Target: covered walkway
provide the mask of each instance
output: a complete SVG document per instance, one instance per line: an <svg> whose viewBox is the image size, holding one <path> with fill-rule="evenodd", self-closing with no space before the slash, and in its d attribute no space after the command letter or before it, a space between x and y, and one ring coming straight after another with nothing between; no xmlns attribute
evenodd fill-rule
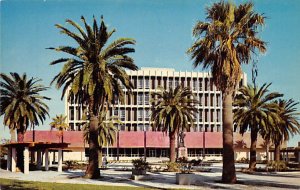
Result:
<svg viewBox="0 0 300 190"><path fill-rule="evenodd" d="M32 163L35 159L36 156L37 164L37 169L40 170L42 169L42 166L44 166L46 171L48 171L50 166L52 166L52 157L49 156L49 152L52 151L57 151L58 153L58 163L57 170L58 172L62 172L62 153L63 149L68 148L69 143L63 143L43 142L11 142L13 143L8 143L1 146L3 146L8 148L7 166L7 170L12 172L16 172L17 171L16 162L17 164L17 159L21 159L17 157L17 150L23 150L24 158L23 162L24 164L24 168L23 170L24 174L29 174L29 168L30 158ZM30 153L35 156L30 157Z"/></svg>

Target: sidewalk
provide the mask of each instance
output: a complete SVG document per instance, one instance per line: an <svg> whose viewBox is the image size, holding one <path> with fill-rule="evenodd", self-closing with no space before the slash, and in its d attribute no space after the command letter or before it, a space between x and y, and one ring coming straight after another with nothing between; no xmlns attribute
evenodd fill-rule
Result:
<svg viewBox="0 0 300 190"><path fill-rule="evenodd" d="M221 179L221 166L218 164L214 164L212 168L212 172L206 172L196 173L196 182L194 186L181 186L175 184L175 173L166 172L154 173L148 173L149 180L143 181L135 181L130 179L131 171L117 171L110 169L101 171L102 178L98 180L85 179L81 177L85 174L82 170L57 173L56 171L31 171L29 175L26 175L22 173L12 173L4 170L0 170L0 178L15 179L21 180L66 183L103 185L114 186L137 186L141 187L170 189L174 188L195 189L242 189L240 190L250 189L300 189L300 172L289 172L274 174L260 173L262 174L245 174L238 172L237 176L240 183L233 185L218 183Z"/></svg>

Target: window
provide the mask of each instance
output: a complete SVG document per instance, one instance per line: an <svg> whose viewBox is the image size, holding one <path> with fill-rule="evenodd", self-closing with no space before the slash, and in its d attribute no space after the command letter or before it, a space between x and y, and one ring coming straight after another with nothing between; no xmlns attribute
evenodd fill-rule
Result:
<svg viewBox="0 0 300 190"><path fill-rule="evenodd" d="M76 109L77 116L77 120L81 120L81 110L79 106L77 106Z"/></svg>
<svg viewBox="0 0 300 190"><path fill-rule="evenodd" d="M145 124L144 128L145 126L145 131L150 131L150 127L149 124Z"/></svg>
<svg viewBox="0 0 300 190"><path fill-rule="evenodd" d="M202 80L200 80L199 83L199 91L202 91L203 90L202 85Z"/></svg>
<svg viewBox="0 0 300 190"><path fill-rule="evenodd" d="M120 113L120 117L121 121L124 121L125 119L125 110L121 110Z"/></svg>
<svg viewBox="0 0 300 190"><path fill-rule="evenodd" d="M70 118L68 119L73 120L74 120L74 107L70 107L70 111L69 109L70 113Z"/></svg>
<svg viewBox="0 0 300 190"><path fill-rule="evenodd" d="M113 112L114 117L115 116L118 116L118 110L116 108Z"/></svg>
<svg viewBox="0 0 300 190"><path fill-rule="evenodd" d="M142 121L143 119L143 110L138 110L138 121Z"/></svg>
<svg viewBox="0 0 300 190"><path fill-rule="evenodd" d="M200 106L203 106L203 99L202 101L203 98L202 97L204 96L200 95L199 98L199 102Z"/></svg>
<svg viewBox="0 0 300 190"><path fill-rule="evenodd" d="M138 88L141 89L143 88L143 79L139 79L138 82Z"/></svg>
<svg viewBox="0 0 300 190"><path fill-rule="evenodd" d="M196 91L197 89L197 81L195 79L193 82L193 90Z"/></svg>
<svg viewBox="0 0 300 190"><path fill-rule="evenodd" d="M70 130L72 131L76 130L74 128L74 123L70 123L69 126L70 126Z"/></svg>
<svg viewBox="0 0 300 190"><path fill-rule="evenodd" d="M169 88L173 88L173 81L171 80L169 80Z"/></svg>
<svg viewBox="0 0 300 190"><path fill-rule="evenodd" d="M145 95L145 105L149 105L149 94L147 92Z"/></svg>
<svg viewBox="0 0 300 190"><path fill-rule="evenodd" d="M199 111L199 122L202 122L203 120L202 115L202 111L203 110Z"/></svg>
<svg viewBox="0 0 300 190"><path fill-rule="evenodd" d="M149 85L150 87L149 83L149 79L145 79L145 88L148 89L149 89Z"/></svg>
<svg viewBox="0 0 300 190"><path fill-rule="evenodd" d="M177 78L175 81L175 89L178 85L179 87L179 82Z"/></svg>
<svg viewBox="0 0 300 190"><path fill-rule="evenodd" d="M135 131L143 131L143 126L144 125L140 124L137 126L137 130Z"/></svg>
<svg viewBox="0 0 300 190"><path fill-rule="evenodd" d="M138 105L142 105L143 103L143 95L142 94L138 94Z"/></svg>
<svg viewBox="0 0 300 190"><path fill-rule="evenodd" d="M145 121L149 121L150 115L150 110L146 109L148 110L145 110Z"/></svg>
<svg viewBox="0 0 300 190"><path fill-rule="evenodd" d="M219 107L220 105L220 95L217 95L216 98L216 106Z"/></svg>
<svg viewBox="0 0 300 190"><path fill-rule="evenodd" d="M79 123L76 124L77 131L81 131L81 124Z"/></svg>
<svg viewBox="0 0 300 190"><path fill-rule="evenodd" d="M220 122L220 110L217 110L217 114L216 119L217 122Z"/></svg>

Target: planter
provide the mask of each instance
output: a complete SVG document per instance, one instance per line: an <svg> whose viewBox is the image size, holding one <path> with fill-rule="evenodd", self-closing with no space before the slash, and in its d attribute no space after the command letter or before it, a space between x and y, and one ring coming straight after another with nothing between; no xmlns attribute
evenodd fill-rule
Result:
<svg viewBox="0 0 300 190"><path fill-rule="evenodd" d="M132 175L146 175L146 170L142 170L132 169Z"/></svg>
<svg viewBox="0 0 300 190"><path fill-rule="evenodd" d="M195 178L195 174L193 173L176 173L176 184L181 185L190 185L194 184Z"/></svg>

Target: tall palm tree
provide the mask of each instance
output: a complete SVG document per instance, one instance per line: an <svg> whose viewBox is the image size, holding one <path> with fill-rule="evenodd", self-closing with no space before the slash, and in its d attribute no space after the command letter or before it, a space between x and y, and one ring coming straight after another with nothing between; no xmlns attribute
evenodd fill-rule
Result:
<svg viewBox="0 0 300 190"><path fill-rule="evenodd" d="M95 17L93 20L93 26L87 24L84 17L81 17L85 30L80 25L69 19L65 21L80 33L73 32L61 25L56 25L60 32L75 40L77 47L61 46L57 48L49 48L67 54L71 57L58 59L49 64L54 65L60 63L64 63L62 70L55 77L52 82L56 82L56 87L59 88L63 87L62 99L69 89L69 97L74 96L77 102L88 106L89 124L89 163L85 177L90 178L97 178L101 175L98 166L98 132L97 128L98 124L98 113L112 102L116 98L123 102L125 97L121 87L122 85L130 91L133 87L127 74L125 69L133 70L137 70L137 67L134 63L133 59L126 54L136 51L129 45L135 45L135 40L128 38L120 38L108 44L108 42L115 30L108 31L102 17L99 28Z"/></svg>
<svg viewBox="0 0 300 190"><path fill-rule="evenodd" d="M194 117L195 119L198 112L196 105L200 103L198 101L190 89L179 85L173 90L171 87L168 91L160 87L157 92L152 93L152 97L155 98L150 101L154 103L152 110L151 119L154 128L161 128L163 132L169 133L170 143L170 162L176 162L176 146L175 148L176 137L180 129L188 129L193 126L194 122Z"/></svg>
<svg viewBox="0 0 300 190"><path fill-rule="evenodd" d="M254 170L256 166L256 148L258 133L262 131L269 131L269 128L274 126L274 124L280 120L277 113L278 105L271 101L283 95L276 92L269 92L268 88L272 84L265 84L261 87L254 87L250 85L239 88L239 93L236 97L234 102L234 106L237 106L234 112L234 121L239 129L240 133L243 134L250 129L251 133L250 160L249 167L250 170Z"/></svg>
<svg viewBox="0 0 300 190"><path fill-rule="evenodd" d="M292 99L286 100L281 99L277 101L274 103L278 104L279 109L278 110L278 114L280 118L280 122L277 124L278 126L277 130L271 131L271 134L273 142L275 146L275 161L279 161L280 159L280 146L284 140L289 140L290 136L295 134L299 134L300 132L300 124L298 121L298 117L296 116L300 115L300 114L297 110L296 105L300 102L296 102Z"/></svg>
<svg viewBox="0 0 300 190"><path fill-rule="evenodd" d="M49 88L40 84L41 80L36 78L30 78L28 79L26 74L21 75L21 76L17 73L11 73L8 75L1 73L0 76L0 116L4 115L4 125L9 127L11 131L17 129L17 138L18 142L23 142L24 138L24 134L29 126L34 126L38 125L44 121L48 115L49 107L45 104L44 100L51 100L47 97L39 94ZM17 166L23 170L23 148L17 150Z"/></svg>
<svg viewBox="0 0 300 190"><path fill-rule="evenodd" d="M67 125L66 120L67 116L65 116L62 114L58 115L56 115L56 117L51 119L53 120L50 124L51 130L55 128L56 129L59 131L59 135L61 136L61 140L62 144L64 142L63 137L63 132L69 128L68 123Z"/></svg>
<svg viewBox="0 0 300 190"><path fill-rule="evenodd" d="M109 145L113 145L115 143L116 139L116 134L118 130L116 126L114 125L119 124L121 124L120 120L116 117L113 117L107 118L107 112L105 111L101 111L103 112L99 113L98 124L98 133L99 153L99 164L101 167L102 163L102 148ZM89 126L88 122L87 122L83 124L84 140L87 142L89 142L89 135L88 126Z"/></svg>
<svg viewBox="0 0 300 190"><path fill-rule="evenodd" d="M235 91L241 78L242 70L241 65L250 63L253 51L265 52L266 48L265 43L257 37L259 27L264 25L264 16L254 12L252 3L245 3L238 6L228 2L220 1L207 8L206 17L206 22L198 21L193 30L193 35L196 39L193 45L188 49L187 53L191 55L195 67L201 65L205 69L211 69L214 83L218 89L222 91L223 99L223 162L222 181L226 183L236 183L236 178L234 162L233 137L233 123L232 100Z"/></svg>

